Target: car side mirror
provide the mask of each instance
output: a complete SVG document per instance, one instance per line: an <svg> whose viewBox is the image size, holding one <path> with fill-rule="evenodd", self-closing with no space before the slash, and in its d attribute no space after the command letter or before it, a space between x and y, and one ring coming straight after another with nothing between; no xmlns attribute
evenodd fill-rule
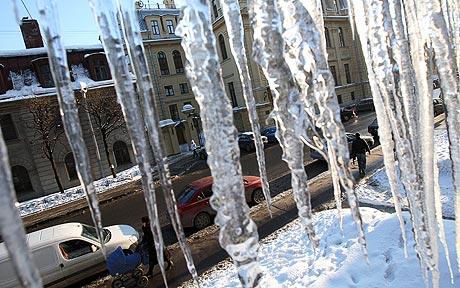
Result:
<svg viewBox="0 0 460 288"><path fill-rule="evenodd" d="M100 248L95 245L91 245L91 249L93 253L99 250L99 249Z"/></svg>
<svg viewBox="0 0 460 288"><path fill-rule="evenodd" d="M201 201L203 198L200 194L197 198L198 201Z"/></svg>

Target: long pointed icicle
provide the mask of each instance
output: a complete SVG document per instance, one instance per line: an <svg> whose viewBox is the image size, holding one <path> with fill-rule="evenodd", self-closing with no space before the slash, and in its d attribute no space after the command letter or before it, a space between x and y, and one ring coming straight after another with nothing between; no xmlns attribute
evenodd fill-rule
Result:
<svg viewBox="0 0 460 288"><path fill-rule="evenodd" d="M4 141L2 132L0 130L0 220L0 234L2 237L17 276L21 287L39 288L43 286L39 273L34 264L26 241L26 237L19 211L16 205L17 201L12 178L11 170L8 158L8 153L6 145Z"/></svg>
<svg viewBox="0 0 460 288"><path fill-rule="evenodd" d="M197 101L200 106L200 111L206 143L206 149L208 153L208 161L213 179L213 195L210 202L212 206L217 212L215 222L220 226L219 243L232 258L237 267L239 277L243 287L255 287L261 279L262 273L257 257L259 247L257 227L249 215L249 208L245 199L242 174L236 135L237 131L233 123L233 112L228 98L225 93L217 53L215 36L212 29L209 9L205 0L187 0L182 3L182 16L175 33L182 37L182 46L187 57L186 68L187 76L190 82Z"/></svg>
<svg viewBox="0 0 460 288"><path fill-rule="evenodd" d="M101 38L108 60L111 72L114 77L115 87L117 94L119 103L120 103L139 167L146 206L150 218L150 222L155 244L158 261L165 285L168 286L165 272L163 252L164 245L158 213L154 183L150 161L149 152L149 145L145 135L144 123L133 83L126 59L117 19L117 8L114 2L110 0L89 0L96 22L101 33Z"/></svg>
<svg viewBox="0 0 460 288"><path fill-rule="evenodd" d="M230 40L230 46L240 76L240 80L243 88L243 94L246 104L248 115L254 135L254 139L256 146L256 151L260 176L261 178L263 193L265 197L268 210L271 216L271 198L265 163L264 145L262 141L258 115L257 112L255 100L252 90L252 84L247 61L247 55L244 43L244 32L243 24L240 12L240 6L238 0L223 0L221 3L224 17Z"/></svg>
<svg viewBox="0 0 460 288"><path fill-rule="evenodd" d="M460 191L460 127L458 124L460 121L460 82L457 75L459 67L457 67L457 57L453 49L454 45L449 40L449 35L446 23L443 17L439 0L427 1L425 0L420 3L421 14L425 16L422 21L425 23L428 29L424 30L426 34L430 37L431 43L434 50L434 58L438 71L441 82L441 86L444 102L447 109L446 117L450 147L454 185L455 191ZM458 269L460 269L460 217L456 217L456 244ZM456 202L456 215L460 215L460 193L457 193ZM459 47L456 47L458 53Z"/></svg>
<svg viewBox="0 0 460 288"><path fill-rule="evenodd" d="M98 200L91 173L90 160L85 142L84 141L74 94L71 84L69 69L68 69L66 52L60 34L59 19L57 7L55 0L46 1L40 0L38 3L43 31L47 45L50 66L57 91L57 96L60 108L60 113L63 120L64 129L75 160L77 173L82 187L86 195L89 208L101 246L104 257L106 257L105 243L103 234L101 216Z"/></svg>
<svg viewBox="0 0 460 288"><path fill-rule="evenodd" d="M160 181L164 194L167 206L168 212L180 246L186 259L188 269L194 280L197 281L197 272L192 257L190 248L187 243L177 208L176 201L169 173L169 168L165 160L166 158L164 153L159 119L158 108L153 100L158 96L154 91L150 75L138 22L134 12L132 0L118 0L123 29L132 65L137 76L137 86L139 91L140 97L144 101L142 106L145 124L154 150L154 155L158 168Z"/></svg>
<svg viewBox="0 0 460 288"><path fill-rule="evenodd" d="M300 1L285 0L278 3L283 15L283 26L284 30L283 37L285 41L285 58L290 70L302 92L302 98L306 105L319 107L316 117L316 123L322 130L328 145L329 165L334 168L330 170L335 172L332 176L336 182L340 182L347 196L351 211L356 224L359 236L359 242L362 246L364 254L367 258L367 252L361 217L359 211L357 198L354 190L351 172L348 166L349 160L349 154L344 128L340 120L338 103L331 74L329 70L321 39L321 33L317 28L323 25L315 23L313 18Z"/></svg>
<svg viewBox="0 0 460 288"><path fill-rule="evenodd" d="M305 117L303 104L300 100L299 88L292 77L288 67L283 58L283 40L281 36L281 20L275 6L275 1L271 0L266 1L254 0L249 10L251 20L254 31L253 56L255 61L261 66L272 90L274 97L274 109L272 114L277 126L277 136L283 151L283 159L288 165L291 171L292 177L291 181L295 200L300 218L313 247L318 246L318 241L313 226L311 205L307 182L308 178L304 168L303 159L303 144L296 132L296 129Z"/></svg>

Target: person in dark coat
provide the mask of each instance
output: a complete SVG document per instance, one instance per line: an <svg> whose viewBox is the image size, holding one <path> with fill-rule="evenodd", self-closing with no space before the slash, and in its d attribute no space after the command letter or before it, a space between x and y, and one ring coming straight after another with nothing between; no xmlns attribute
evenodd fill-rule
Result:
<svg viewBox="0 0 460 288"><path fill-rule="evenodd" d="M149 217L145 216L141 218L142 224L142 231L143 235L142 240L140 244L144 251L147 250L149 257L149 267L148 272L146 275L150 277L153 276L153 270L154 266L158 264L157 253L156 254L155 244L152 232L150 226L150 222ZM172 265L172 260L171 262L169 251L165 248L163 252L164 261L168 264L166 266L166 270L170 269Z"/></svg>
<svg viewBox="0 0 460 288"><path fill-rule="evenodd" d="M359 171L361 177L365 176L366 162L366 153L367 151L370 155L370 150L368 145L366 141L361 138L359 133L355 133L355 139L352 143L352 149L351 154L353 161L357 158Z"/></svg>

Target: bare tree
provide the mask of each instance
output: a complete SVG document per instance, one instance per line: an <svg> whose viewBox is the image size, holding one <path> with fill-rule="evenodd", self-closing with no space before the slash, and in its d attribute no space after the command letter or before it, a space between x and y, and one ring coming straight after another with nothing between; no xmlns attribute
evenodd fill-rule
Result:
<svg viewBox="0 0 460 288"><path fill-rule="evenodd" d="M54 156L56 144L58 144L64 131L57 101L54 97L34 97L28 103L28 109L33 117L33 120L29 128L33 129L35 138L41 141L43 154L49 161L53 170L54 176L60 192L65 192L58 174Z"/></svg>
<svg viewBox="0 0 460 288"><path fill-rule="evenodd" d="M106 93L100 90L91 90L87 96L85 91L83 91L83 98L79 98L79 103L86 113L90 114L90 118L96 129L100 131L107 160L111 173L114 178L116 177L116 172L110 156L107 139L115 131L125 126L121 107L117 102L115 95ZM95 131L91 132L95 134Z"/></svg>

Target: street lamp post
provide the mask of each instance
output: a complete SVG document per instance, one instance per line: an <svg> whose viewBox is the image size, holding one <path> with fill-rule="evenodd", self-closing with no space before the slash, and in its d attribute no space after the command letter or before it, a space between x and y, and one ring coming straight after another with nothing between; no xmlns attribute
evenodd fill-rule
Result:
<svg viewBox="0 0 460 288"><path fill-rule="evenodd" d="M186 104L182 107L182 111L180 111L188 116L186 117L191 117L193 126L194 126L197 132L199 144L201 146L203 145L201 135L200 122L200 118L199 114L195 112L195 108L190 104Z"/></svg>

